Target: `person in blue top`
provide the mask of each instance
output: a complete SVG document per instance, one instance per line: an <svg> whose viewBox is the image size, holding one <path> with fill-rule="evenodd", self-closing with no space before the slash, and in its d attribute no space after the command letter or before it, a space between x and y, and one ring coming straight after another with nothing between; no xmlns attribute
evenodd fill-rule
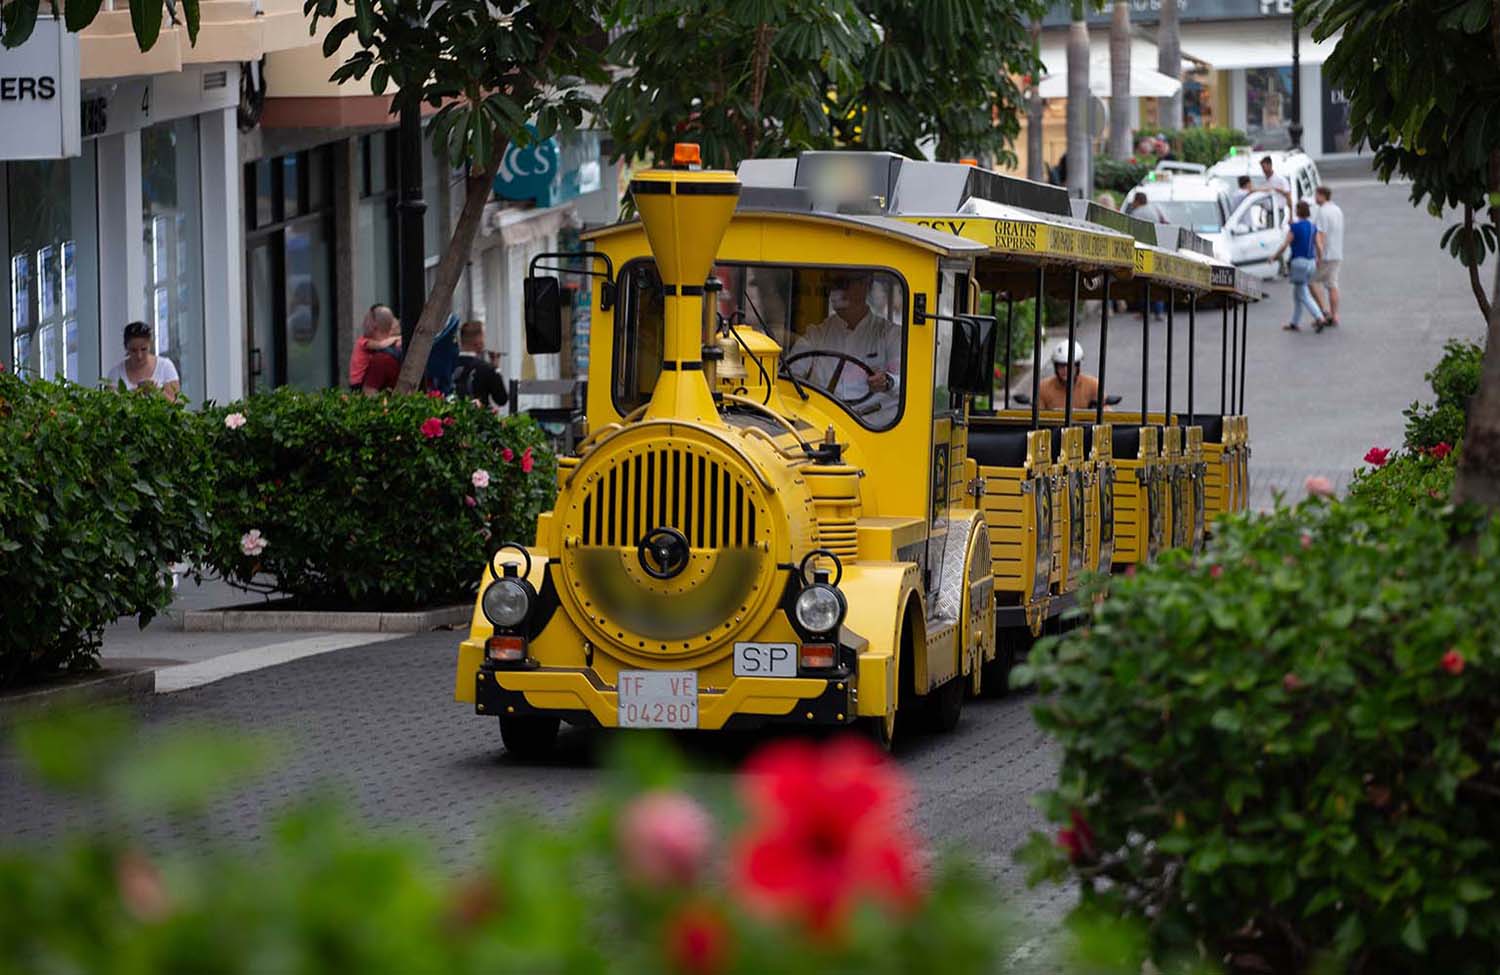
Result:
<svg viewBox="0 0 1500 975"><path fill-rule="evenodd" d="M1311 311L1314 329L1320 333L1327 324L1327 315L1312 295L1309 284L1322 257L1324 245L1324 236L1311 220L1311 208L1305 200L1296 204L1296 219L1289 226L1286 239L1273 257L1279 260L1280 254L1290 248L1289 276L1293 287L1293 307L1291 321L1283 326L1284 330L1298 331L1303 309Z"/></svg>

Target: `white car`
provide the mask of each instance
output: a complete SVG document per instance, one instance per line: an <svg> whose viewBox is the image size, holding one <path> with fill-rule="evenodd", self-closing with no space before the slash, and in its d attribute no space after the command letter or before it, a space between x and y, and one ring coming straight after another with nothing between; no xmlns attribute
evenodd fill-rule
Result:
<svg viewBox="0 0 1500 975"><path fill-rule="evenodd" d="M1313 160L1300 150L1259 150L1246 146L1232 149L1229 155L1208 169L1207 176L1222 181L1232 192L1237 186L1239 177L1248 175L1252 181L1252 189L1264 189L1266 182L1261 164L1262 158L1271 157L1274 174L1286 177L1291 186L1293 205L1305 199L1315 210L1314 192L1320 181L1318 170Z"/></svg>
<svg viewBox="0 0 1500 975"><path fill-rule="evenodd" d="M1261 277L1271 277L1279 272L1284 262L1273 257L1285 238L1289 215L1284 200L1269 191L1254 191L1236 202L1233 193L1221 182L1198 173L1173 173L1169 176L1159 169L1125 196L1128 205L1141 192L1168 223L1186 227L1212 242L1216 257L1234 264L1242 270Z"/></svg>

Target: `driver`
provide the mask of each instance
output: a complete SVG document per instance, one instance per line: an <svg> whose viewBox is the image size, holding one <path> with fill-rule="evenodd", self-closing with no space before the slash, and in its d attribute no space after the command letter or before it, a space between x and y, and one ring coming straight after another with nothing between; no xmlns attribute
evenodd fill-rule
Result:
<svg viewBox="0 0 1500 975"><path fill-rule="evenodd" d="M852 409L861 415L896 410L902 356L902 333L889 319L871 309L868 303L872 276L866 272L838 272L829 280L829 315L794 342L788 354L789 359L803 353L834 353L839 355L810 355L790 367L799 377L845 401L871 398ZM861 363L865 368L856 367L849 359Z"/></svg>
<svg viewBox="0 0 1500 975"><path fill-rule="evenodd" d="M1039 409L1060 411L1066 408L1067 386L1071 378L1073 385L1073 406L1077 409L1088 409L1096 407L1099 394L1098 378L1082 373L1084 350L1081 342L1073 342L1070 356L1069 342L1064 338L1053 346L1051 357L1054 374L1041 380L1038 387Z"/></svg>

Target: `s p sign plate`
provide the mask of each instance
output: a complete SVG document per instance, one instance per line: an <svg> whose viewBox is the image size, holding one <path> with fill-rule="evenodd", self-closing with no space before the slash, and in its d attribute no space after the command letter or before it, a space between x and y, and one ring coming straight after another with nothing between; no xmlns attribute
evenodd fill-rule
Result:
<svg viewBox="0 0 1500 975"><path fill-rule="evenodd" d="M734 661L734 676L739 677L797 677L797 646L792 643L759 643L739 642L735 644Z"/></svg>

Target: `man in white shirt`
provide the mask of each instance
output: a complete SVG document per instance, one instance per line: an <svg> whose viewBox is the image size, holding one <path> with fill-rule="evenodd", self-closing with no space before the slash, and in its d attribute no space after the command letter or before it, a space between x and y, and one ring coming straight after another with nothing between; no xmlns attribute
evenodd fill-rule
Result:
<svg viewBox="0 0 1500 975"><path fill-rule="evenodd" d="M823 321L808 327L804 335L793 344L786 358L790 360L806 353L814 353L791 364L791 372L840 400L869 427L882 428L894 418L899 405L899 385L902 372L902 337L900 329L887 318L868 307L871 278L868 273L836 273L829 282L829 304L832 311ZM836 355L817 355L822 351Z"/></svg>
<svg viewBox="0 0 1500 975"><path fill-rule="evenodd" d="M1290 209L1295 205L1291 193L1291 185L1287 177L1274 173L1274 164L1271 156L1265 156L1260 161L1261 169L1268 189L1281 195Z"/></svg>
<svg viewBox="0 0 1500 975"><path fill-rule="evenodd" d="M1318 303L1328 310L1328 325L1339 325L1339 305L1340 301L1339 274L1343 257L1344 216L1340 207L1331 201L1331 189L1326 186L1318 186L1315 191L1315 199L1318 205L1315 226L1325 239L1322 258L1310 283L1311 290ZM1321 290L1327 287L1326 301Z"/></svg>

